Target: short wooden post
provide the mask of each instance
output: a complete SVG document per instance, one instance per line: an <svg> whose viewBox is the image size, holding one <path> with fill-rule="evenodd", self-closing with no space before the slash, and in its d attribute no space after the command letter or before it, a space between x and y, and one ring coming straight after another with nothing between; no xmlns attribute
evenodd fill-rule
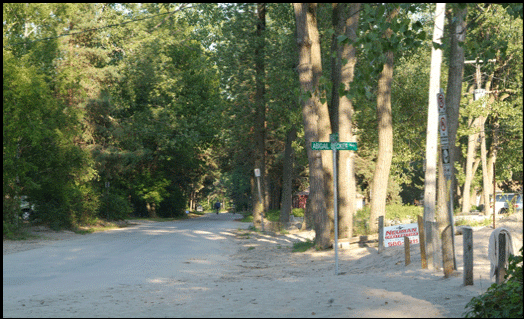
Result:
<svg viewBox="0 0 524 319"><path fill-rule="evenodd" d="M404 236L404 240L405 254L405 266L408 266L410 263L410 244L408 236Z"/></svg>
<svg viewBox="0 0 524 319"><path fill-rule="evenodd" d="M473 231L471 227L463 227L463 242L464 270L463 281L465 286L469 285L473 285Z"/></svg>
<svg viewBox="0 0 524 319"><path fill-rule="evenodd" d="M379 216L378 229L379 233L378 238L379 245L378 243L378 252L379 254L384 251L384 216Z"/></svg>
<svg viewBox="0 0 524 319"><path fill-rule="evenodd" d="M421 266L423 269L427 269L428 265L426 256L425 243L425 235L424 228L423 217L419 215L418 218L417 222L418 222L420 249L421 253Z"/></svg>
<svg viewBox="0 0 524 319"><path fill-rule="evenodd" d="M504 282L504 278L506 274L506 237L503 231L499 233L498 246L498 262L496 270L496 284L500 284Z"/></svg>
<svg viewBox="0 0 524 319"><path fill-rule="evenodd" d="M452 252L452 235L451 237L452 228L449 224L443 231L441 235L442 243L442 253L444 273L444 277L447 278L452 274L454 268L454 264Z"/></svg>

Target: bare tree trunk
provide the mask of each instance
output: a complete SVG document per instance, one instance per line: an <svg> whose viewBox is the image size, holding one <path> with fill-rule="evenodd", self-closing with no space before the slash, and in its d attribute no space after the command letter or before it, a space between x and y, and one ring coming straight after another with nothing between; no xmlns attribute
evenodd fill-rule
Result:
<svg viewBox="0 0 524 319"><path fill-rule="evenodd" d="M284 155L283 177L282 188L281 211L280 218L280 222L284 223L288 223L289 219L292 209L292 192L293 170L293 163L294 163L292 143L296 138L297 133L296 129L297 128L293 126L287 133Z"/></svg>
<svg viewBox="0 0 524 319"><path fill-rule="evenodd" d="M309 30L309 36L311 43L311 60L313 79L313 94L316 105L316 112L318 116L318 141L322 141L327 142L332 131L327 103L321 103L320 99L321 93L319 87L319 81L322 74L321 52L320 39L317 24L317 18L316 13L317 3L310 3L308 7L308 17L311 16L311 22ZM321 152L324 175L324 190L326 201L326 208L329 219L330 237L334 239L334 204L333 200L334 196L333 183L333 162L331 152Z"/></svg>
<svg viewBox="0 0 524 319"><path fill-rule="evenodd" d="M483 209L484 215L489 215L489 195L491 192L491 179L488 170L487 159L486 142L484 128L485 117L482 120L483 125L482 126L480 147L481 149L481 160L482 164L483 184L484 211Z"/></svg>
<svg viewBox="0 0 524 319"><path fill-rule="evenodd" d="M267 210L267 173L265 167L265 127L266 117L265 94L265 76L264 53L264 42L265 18L265 3L259 3L257 7L258 22L257 25L255 51L256 87L255 102L255 132L254 136L255 144L255 168L260 169L262 182L260 184L262 195L262 199L254 194L253 221L255 226L260 225L263 217L263 212Z"/></svg>
<svg viewBox="0 0 524 319"><path fill-rule="evenodd" d="M462 212L467 213L470 211L471 207L470 201L471 185L474 175L474 171L473 169L477 145L477 141L479 134L475 133L468 136L468 146L466 159L465 176L465 180L463 192ZM472 126L477 127L478 123L478 119L474 119Z"/></svg>
<svg viewBox="0 0 524 319"><path fill-rule="evenodd" d="M442 50L438 49L432 48L430 83L429 94L427 131L426 138L426 166L424 190L424 221L434 221L435 215L436 187L436 171L438 127L438 110L436 97L440 87L440 72L442 57ZM437 3L435 14L435 23L433 31L433 42L440 44L444 29L445 9L445 3ZM432 255L431 251L427 249L428 255Z"/></svg>
<svg viewBox="0 0 524 319"><path fill-rule="evenodd" d="M464 49L460 44L464 42L466 33L466 24L465 19L467 15L467 6L456 12L451 20L451 25L450 30L454 31L450 39L450 50L448 79L446 95L446 107L448 130L448 134L450 157L450 165L452 170L451 189L455 189L457 185L454 164L459 160L460 150L455 144L457 131L459 123L459 112L461 96L465 54ZM455 198L459 194L454 194Z"/></svg>
<svg viewBox="0 0 524 319"><path fill-rule="evenodd" d="M449 189L450 182L444 177L443 168L443 163L440 146L439 145L438 150L439 157L438 162L438 185L437 208L436 220L438 227L438 237L442 239L442 255L444 262L444 273L447 278L453 270L453 252L451 231L443 231L448 227L452 227L449 217L449 208L448 201L450 196Z"/></svg>
<svg viewBox="0 0 524 319"><path fill-rule="evenodd" d="M393 131L391 101L391 87L393 76L394 55L391 50L386 53L386 60L378 82L377 105L378 137L378 155L373 178L370 219L369 222L371 232L375 234L378 230L378 225L377 221L379 216L385 216L385 210L387 195L387 190L390 170L393 153ZM393 19L398 13L398 7L390 13L388 20ZM392 35L392 29L387 29L385 36L388 38Z"/></svg>
<svg viewBox="0 0 524 319"><path fill-rule="evenodd" d="M355 48L351 45L338 43L337 38L340 34L344 34L352 41L356 39L356 34L358 26L360 3L352 4L343 3L339 4L334 3L333 6L333 25L336 31L333 37L332 53L337 52L337 57L332 59L332 77L333 87L331 107L332 110L331 115L333 131L339 133L339 137L340 141L353 141L352 130L352 123L353 107L351 101L344 95L340 97L339 88L343 86L344 90L349 90L350 83L353 81L354 69L356 62ZM340 238L348 238L352 237L352 232L353 216L355 209L355 201L356 191L353 160L352 152L338 152L338 214L339 212L338 233ZM342 65L343 59L347 60L346 64Z"/></svg>
<svg viewBox="0 0 524 319"><path fill-rule="evenodd" d="M325 205L324 180L321 152L311 150L311 142L318 141L318 124L317 103L315 103L315 95L311 95L311 97L302 99L302 112L304 123L306 149L307 151L309 164L310 192L308 200L308 214L312 215L314 223L315 235L315 244L321 248L326 248L330 245L329 230L329 223ZM311 49L310 30L316 26L316 15L310 13L308 9L309 5L302 3L295 3L294 7L296 22L297 40L299 55L298 75L301 86L302 96L306 96L314 91L313 80L313 69L311 59Z"/></svg>

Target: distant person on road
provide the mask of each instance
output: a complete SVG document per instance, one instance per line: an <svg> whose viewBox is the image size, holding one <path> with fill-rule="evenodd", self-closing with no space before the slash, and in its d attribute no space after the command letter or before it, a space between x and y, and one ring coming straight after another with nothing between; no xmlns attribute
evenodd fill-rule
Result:
<svg viewBox="0 0 524 319"><path fill-rule="evenodd" d="M214 207L216 210L216 214L218 214L221 206L221 203L217 201L214 205Z"/></svg>

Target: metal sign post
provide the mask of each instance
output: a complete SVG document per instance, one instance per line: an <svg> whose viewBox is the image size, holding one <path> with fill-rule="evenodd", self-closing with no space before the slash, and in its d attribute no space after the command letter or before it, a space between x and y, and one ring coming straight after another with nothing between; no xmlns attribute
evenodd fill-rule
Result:
<svg viewBox="0 0 524 319"><path fill-rule="evenodd" d="M258 189L259 199L263 207L263 200L261 190L260 181L261 173L259 168L255 168L254 172L257 179L257 183ZM262 210L261 217L261 230L264 231L264 213Z"/></svg>
<svg viewBox="0 0 524 319"><path fill-rule="evenodd" d="M338 134L330 134L330 142L312 142L312 150L332 150L333 154L334 194L334 222L335 244L334 242L335 250L335 275L338 275L338 194L337 187L338 189L337 172L337 150L357 150L357 142L338 142Z"/></svg>

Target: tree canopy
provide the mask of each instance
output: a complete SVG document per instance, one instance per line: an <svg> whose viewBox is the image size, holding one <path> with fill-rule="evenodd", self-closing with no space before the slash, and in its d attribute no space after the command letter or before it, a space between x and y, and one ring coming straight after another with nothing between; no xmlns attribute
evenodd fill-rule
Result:
<svg viewBox="0 0 524 319"><path fill-rule="evenodd" d="M359 146L354 156L356 188L368 201L373 197L372 186L378 156L377 101L380 74L390 51L394 68L391 86L391 102L393 154L387 188L387 201L410 203L419 198L423 187L424 152L429 78L429 61L434 5L397 4L393 5L364 4L360 7L356 39L337 33L332 23L333 5L319 5L316 12L322 61L318 93L301 90L298 71L299 55L293 6L285 3L265 4L265 27L261 28L256 4L70 4L6 3L3 7L3 176L4 228L16 225L20 215L20 198L25 195L35 206L38 218L57 228L91 222L96 218L119 219L132 214L139 216L179 216L201 204L207 208L217 200L239 211L251 211L257 194L254 177L258 140L263 131L264 191L268 209L280 209L285 159L293 153L291 183L294 193L310 188L310 172L301 102L315 93L319 94L319 102L331 105L333 90L353 102L352 133ZM476 66L465 65L457 144L462 151L456 164L458 189L464 188L469 136L478 132L472 121L481 116L485 118L486 148L500 188L522 191L523 162L522 99L522 7L511 4L467 4L467 34L463 45L466 60L485 61L480 68L482 84L489 93L484 100L474 101L472 94L476 86ZM331 58L337 57L336 45L353 45L356 49L354 77L350 87L333 87ZM450 30L446 26L442 47L444 51L442 87L446 86ZM473 188L482 188L481 166L472 177ZM294 152L285 152L287 135L296 129L296 139L288 142ZM448 15L463 7L451 6Z"/></svg>

